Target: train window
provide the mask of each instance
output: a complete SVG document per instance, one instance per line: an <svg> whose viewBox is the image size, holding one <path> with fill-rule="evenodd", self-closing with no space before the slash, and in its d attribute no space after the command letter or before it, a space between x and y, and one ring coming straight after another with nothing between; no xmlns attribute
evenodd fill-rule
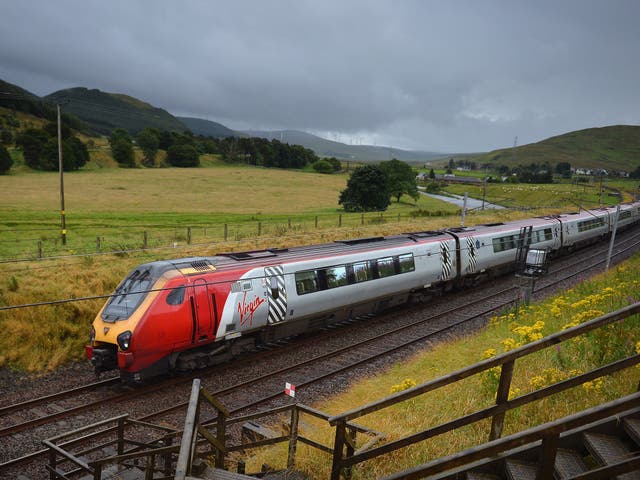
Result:
<svg viewBox="0 0 640 480"><path fill-rule="evenodd" d="M516 248L517 244L518 236L516 235L507 235L509 236L500 237L492 239L493 248L496 253Z"/></svg>
<svg viewBox="0 0 640 480"><path fill-rule="evenodd" d="M628 211L621 211L618 218L619 220L631 217L631 212L627 210Z"/></svg>
<svg viewBox="0 0 640 480"><path fill-rule="evenodd" d="M356 283L367 281L373 279L373 273L370 266L369 262L364 262L354 263L352 266Z"/></svg>
<svg viewBox="0 0 640 480"><path fill-rule="evenodd" d="M552 230L551 228L547 228L543 230L539 230L532 232L532 242L530 243L538 243L540 242L552 240Z"/></svg>
<svg viewBox="0 0 640 480"><path fill-rule="evenodd" d="M172 305L179 305L183 303L184 299L185 288L186 287L183 286L172 289L167 296L166 299L167 304Z"/></svg>
<svg viewBox="0 0 640 480"><path fill-rule="evenodd" d="M315 292L319 290L319 280L317 271L306 271L302 272L298 272L295 274L296 284L296 290L299 295Z"/></svg>
<svg viewBox="0 0 640 480"><path fill-rule="evenodd" d="M581 232L586 231L604 226L604 220L601 218L594 218L596 219L592 219L584 221L578 223L578 231Z"/></svg>
<svg viewBox="0 0 640 480"><path fill-rule="evenodd" d="M346 266L342 265L325 269L326 274L327 286L329 288L334 288L347 285L348 283Z"/></svg>
<svg viewBox="0 0 640 480"><path fill-rule="evenodd" d="M410 272L415 270L415 266L414 261L413 254L409 253L410 254L403 254L398 257L399 263L399 269L400 273L405 273Z"/></svg>
<svg viewBox="0 0 640 480"><path fill-rule="evenodd" d="M384 257L386 258L381 258L377 260L378 273L380 278L383 278L394 275L396 273L395 268L393 257Z"/></svg>

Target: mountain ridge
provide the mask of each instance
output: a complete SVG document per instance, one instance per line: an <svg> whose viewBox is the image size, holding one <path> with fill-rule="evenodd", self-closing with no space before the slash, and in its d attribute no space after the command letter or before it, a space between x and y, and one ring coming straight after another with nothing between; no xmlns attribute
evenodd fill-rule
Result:
<svg viewBox="0 0 640 480"><path fill-rule="evenodd" d="M105 92L98 89L89 89L85 87L75 87L67 89L59 90L41 98L50 102L64 104L64 110L73 114L82 119L92 130L105 135L109 135L114 128L123 128L133 135L147 127L179 132L184 131L188 128L167 111L136 98L125 94Z"/></svg>
<svg viewBox="0 0 640 480"><path fill-rule="evenodd" d="M597 168L632 171L640 165L640 125L616 125L583 129L558 135L533 143L516 147L496 149L486 153L472 153L460 154L405 150L397 148L367 145L349 145L297 130L251 130L244 132L235 131L219 123L195 117L178 117L163 109L123 93L112 93L81 87L59 90L42 98L21 87L0 79L0 106L33 114L55 122L55 103L61 103L64 121L74 128L81 130L90 129L109 136L113 128L125 128L133 134L147 127L180 132L190 130L194 133L218 138L251 135L301 145L312 150L320 156L335 157L344 161L379 161L394 158L413 163L440 161L444 163L450 158L471 160L481 164L508 165L549 162L553 164L568 162L574 167Z"/></svg>

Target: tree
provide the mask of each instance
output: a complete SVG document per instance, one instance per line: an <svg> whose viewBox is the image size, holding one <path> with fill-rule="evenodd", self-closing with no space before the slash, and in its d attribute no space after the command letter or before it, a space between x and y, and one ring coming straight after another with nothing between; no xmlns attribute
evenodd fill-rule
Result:
<svg viewBox="0 0 640 480"><path fill-rule="evenodd" d="M8 150L4 146L0 145L0 175L6 174L10 169L13 164L13 160L10 155Z"/></svg>
<svg viewBox="0 0 640 480"><path fill-rule="evenodd" d="M25 131L18 137L16 144L22 148L23 153L26 165L31 168L38 169L40 164L41 157L45 146L49 138L47 134L44 130L31 128Z"/></svg>
<svg viewBox="0 0 640 480"><path fill-rule="evenodd" d="M353 171L347 183L347 188L341 192L339 199L339 204L343 205L345 211L383 211L389 206L391 193L389 189L387 174L383 170L376 166L372 165L366 165L357 168Z"/></svg>
<svg viewBox="0 0 640 480"><path fill-rule="evenodd" d="M132 140L128 132L122 128L118 128L113 130L109 140L112 155L114 159L120 166L129 167L135 167L135 158L133 148Z"/></svg>
<svg viewBox="0 0 640 480"><path fill-rule="evenodd" d="M561 178L571 178L571 164L568 162L559 162L556 166L555 171L563 177Z"/></svg>
<svg viewBox="0 0 640 480"><path fill-rule="evenodd" d="M159 137L157 131L150 128L145 128L136 134L136 142L143 153L143 165L150 167L154 166L155 162L155 158L159 147Z"/></svg>
<svg viewBox="0 0 640 480"><path fill-rule="evenodd" d="M407 194L416 200L420 197L417 189L416 176L411 166L406 163L395 159L388 161L380 162L380 168L387 173L388 180L388 184L391 196L396 197L398 203L402 194Z"/></svg>
<svg viewBox="0 0 640 480"><path fill-rule="evenodd" d="M81 140L74 136L72 136L62 143L67 144L72 152L74 157L73 164L68 169L66 160L63 156L65 166L65 170L76 170L82 167L90 160L90 156L87 147Z"/></svg>
<svg viewBox="0 0 640 480"><path fill-rule="evenodd" d="M435 173L433 168L431 168L429 172L428 176L431 180L435 180L436 176L435 178Z"/></svg>
<svg viewBox="0 0 640 480"><path fill-rule="evenodd" d="M168 150L169 147L173 145L174 141L171 132L164 130L159 133L158 138L159 140L159 144L158 148L162 150Z"/></svg>
<svg viewBox="0 0 640 480"><path fill-rule="evenodd" d="M167 161L170 165L178 167L195 167L199 166L199 155L197 150L193 145L185 144L178 144L170 147L167 152Z"/></svg>
<svg viewBox="0 0 640 480"><path fill-rule="evenodd" d="M313 169L317 172L319 173L330 174L334 172L334 169L332 165L326 160L324 158L313 163Z"/></svg>
<svg viewBox="0 0 640 480"><path fill-rule="evenodd" d="M339 172L342 168L342 166L341 161L334 157L324 159L332 165L333 169L335 172Z"/></svg>

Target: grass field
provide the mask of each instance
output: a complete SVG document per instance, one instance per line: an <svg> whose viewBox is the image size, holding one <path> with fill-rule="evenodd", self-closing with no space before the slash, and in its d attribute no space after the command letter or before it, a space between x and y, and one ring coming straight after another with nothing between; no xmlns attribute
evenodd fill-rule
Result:
<svg viewBox="0 0 640 480"><path fill-rule="evenodd" d="M170 245L175 242L184 243L188 237L187 228L192 227L191 242L202 243L224 239L224 224L227 224L227 239L240 239L261 234L276 234L291 230L356 225L380 221L380 214L367 214L365 222L360 214L343 215L338 202L339 193L346 187L347 174L331 175L241 166L229 166L209 160L209 168L178 169L172 168L148 169L129 169L105 168L64 174L65 208L67 244L65 249L58 241L60 236L60 211L59 176L54 173L20 173L0 177L0 233L0 258L28 258L36 255L38 241L43 243L44 256L74 252L95 252L97 239L101 239L101 251L139 248L143 246L143 234L147 232L148 246ZM451 215L458 209L451 204L421 196L417 202L407 197L393 203L385 215L389 220L415 213L436 211Z"/></svg>

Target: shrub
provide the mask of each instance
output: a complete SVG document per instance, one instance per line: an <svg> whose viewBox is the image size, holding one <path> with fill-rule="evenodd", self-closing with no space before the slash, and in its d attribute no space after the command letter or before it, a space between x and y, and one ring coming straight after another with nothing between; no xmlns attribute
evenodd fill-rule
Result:
<svg viewBox="0 0 640 480"><path fill-rule="evenodd" d="M194 145L184 144L182 145L172 145L167 151L167 160L170 165L178 167L195 167L199 166L199 154Z"/></svg>

